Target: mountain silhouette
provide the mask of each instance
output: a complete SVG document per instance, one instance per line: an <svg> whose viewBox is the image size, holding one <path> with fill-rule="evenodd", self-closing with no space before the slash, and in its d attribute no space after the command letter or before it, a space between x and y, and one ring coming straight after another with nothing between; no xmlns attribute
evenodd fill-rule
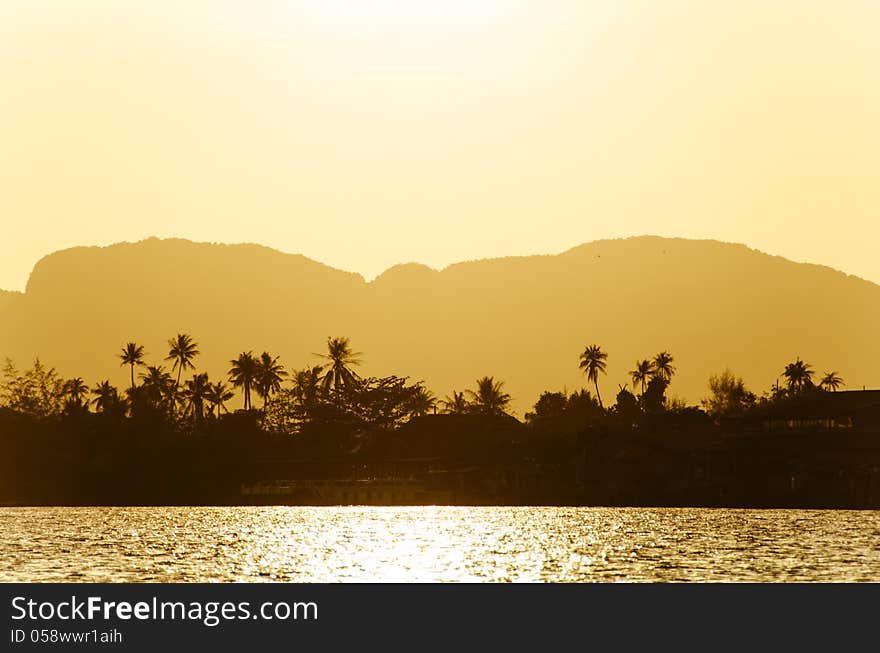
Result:
<svg viewBox="0 0 880 653"><path fill-rule="evenodd" d="M37 357L66 376L81 376L91 384L105 377L124 388L129 371L120 366L117 353L130 340L145 346L149 364L163 362L169 338L180 332L191 334L200 347L196 367L214 377L225 374L240 351L272 351L290 369L317 364L327 336L348 336L363 356L362 375L400 374L424 381L439 396L471 386L478 377L488 375L504 381L520 417L544 390L574 390L587 385L577 361L586 344L600 344L608 353L608 371L598 379L605 398L611 400L637 361L665 349L673 354L677 371L668 394L696 403L705 395L708 376L729 367L759 394L780 379L785 364L800 356L818 371L835 370L851 389L878 385L880 356L880 286L826 267L794 262L734 244L647 236L587 243L557 255L498 258L458 263L439 271L414 263L394 266L371 282L304 257L250 244L230 245L154 239L101 247L78 247L49 254L35 265L24 293L0 293L0 353L25 368Z"/></svg>
<svg viewBox="0 0 880 653"><path fill-rule="evenodd" d="M0 290L0 311L1 311L8 306L23 296L22 293L14 292L10 291Z"/></svg>

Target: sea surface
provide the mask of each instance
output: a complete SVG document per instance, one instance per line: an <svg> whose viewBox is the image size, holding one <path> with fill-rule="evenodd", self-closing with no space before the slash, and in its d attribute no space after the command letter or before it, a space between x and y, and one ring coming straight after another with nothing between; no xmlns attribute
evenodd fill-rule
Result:
<svg viewBox="0 0 880 653"><path fill-rule="evenodd" d="M880 581L880 511L506 507L204 507L0 508L0 582L353 582L469 582Z"/></svg>

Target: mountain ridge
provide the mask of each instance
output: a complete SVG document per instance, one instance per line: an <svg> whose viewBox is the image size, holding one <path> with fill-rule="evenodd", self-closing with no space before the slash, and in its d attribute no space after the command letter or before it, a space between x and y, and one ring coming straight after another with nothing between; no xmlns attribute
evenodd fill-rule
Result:
<svg viewBox="0 0 880 653"><path fill-rule="evenodd" d="M636 360L667 349L675 355L678 371L669 392L695 403L704 395L707 376L729 367L760 392L777 380L784 364L798 356L814 363L818 374L833 368L853 387L876 384L872 363L880 359L880 348L870 337L880 326L880 285L823 265L799 263L741 245L718 241L644 236L586 242L557 254L489 258L455 263L438 270L419 263L397 264L371 280L302 256L251 243L221 244L155 238L100 247L76 247L49 254L36 263L24 293L0 293L0 357L9 356L21 365L38 356L67 376L81 375L90 383L106 377L123 386L125 374L114 357L126 340L145 344L152 364L161 361L165 341L178 332L190 332L200 344L202 366L215 377L226 372L228 361L240 351L266 349L280 355L287 366L298 368L321 362L310 353L320 351L327 336L347 335L364 355L364 374L401 374L424 380L439 397L468 386L480 375L493 375L505 381L520 415L533 404L541 390L576 389L585 385L576 360L586 344L599 343L610 353L608 375L599 379L605 401L610 402Z"/></svg>
<svg viewBox="0 0 880 653"><path fill-rule="evenodd" d="M477 263L512 260L551 258L571 255L583 250L607 244L620 243L631 241L683 242L716 245L733 248L741 248L746 251L802 266L811 266L838 273L848 278L858 280L878 287L878 283L825 264L797 261L737 242L714 239L696 239L677 237L667 237L647 234L643 235L601 239L582 243L556 253L514 255L479 258L453 262L438 268L416 261L410 261L393 264L369 280L360 273L343 269L306 256L302 253L290 252L254 242L228 243L209 241L198 241L180 237L164 238L153 236L136 241L121 241L105 245L76 245L51 252L38 259L34 266L23 291L0 289L0 294L13 295L22 295L26 293L34 272L43 261L63 254L101 250L155 243L182 243L190 245L205 245L229 248L251 248L285 256L297 257L326 268L360 277L367 284L371 284L387 273L403 268L415 267L436 272L443 272L451 268Z"/></svg>

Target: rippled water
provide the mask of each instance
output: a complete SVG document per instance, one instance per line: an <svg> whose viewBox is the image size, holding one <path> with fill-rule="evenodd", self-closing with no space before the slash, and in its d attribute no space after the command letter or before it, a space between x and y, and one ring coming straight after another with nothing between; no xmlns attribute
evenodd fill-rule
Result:
<svg viewBox="0 0 880 653"><path fill-rule="evenodd" d="M140 582L239 581L880 581L880 512L771 510L501 507L253 507L97 508L0 508L0 581Z"/></svg>

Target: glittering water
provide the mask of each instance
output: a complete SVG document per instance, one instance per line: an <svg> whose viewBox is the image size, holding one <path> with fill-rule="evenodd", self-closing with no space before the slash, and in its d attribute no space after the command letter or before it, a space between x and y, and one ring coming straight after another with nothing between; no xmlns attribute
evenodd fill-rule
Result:
<svg viewBox="0 0 880 653"><path fill-rule="evenodd" d="M775 510L501 507L249 507L97 508L0 508L0 581L137 582L248 581L880 581L880 512Z"/></svg>

